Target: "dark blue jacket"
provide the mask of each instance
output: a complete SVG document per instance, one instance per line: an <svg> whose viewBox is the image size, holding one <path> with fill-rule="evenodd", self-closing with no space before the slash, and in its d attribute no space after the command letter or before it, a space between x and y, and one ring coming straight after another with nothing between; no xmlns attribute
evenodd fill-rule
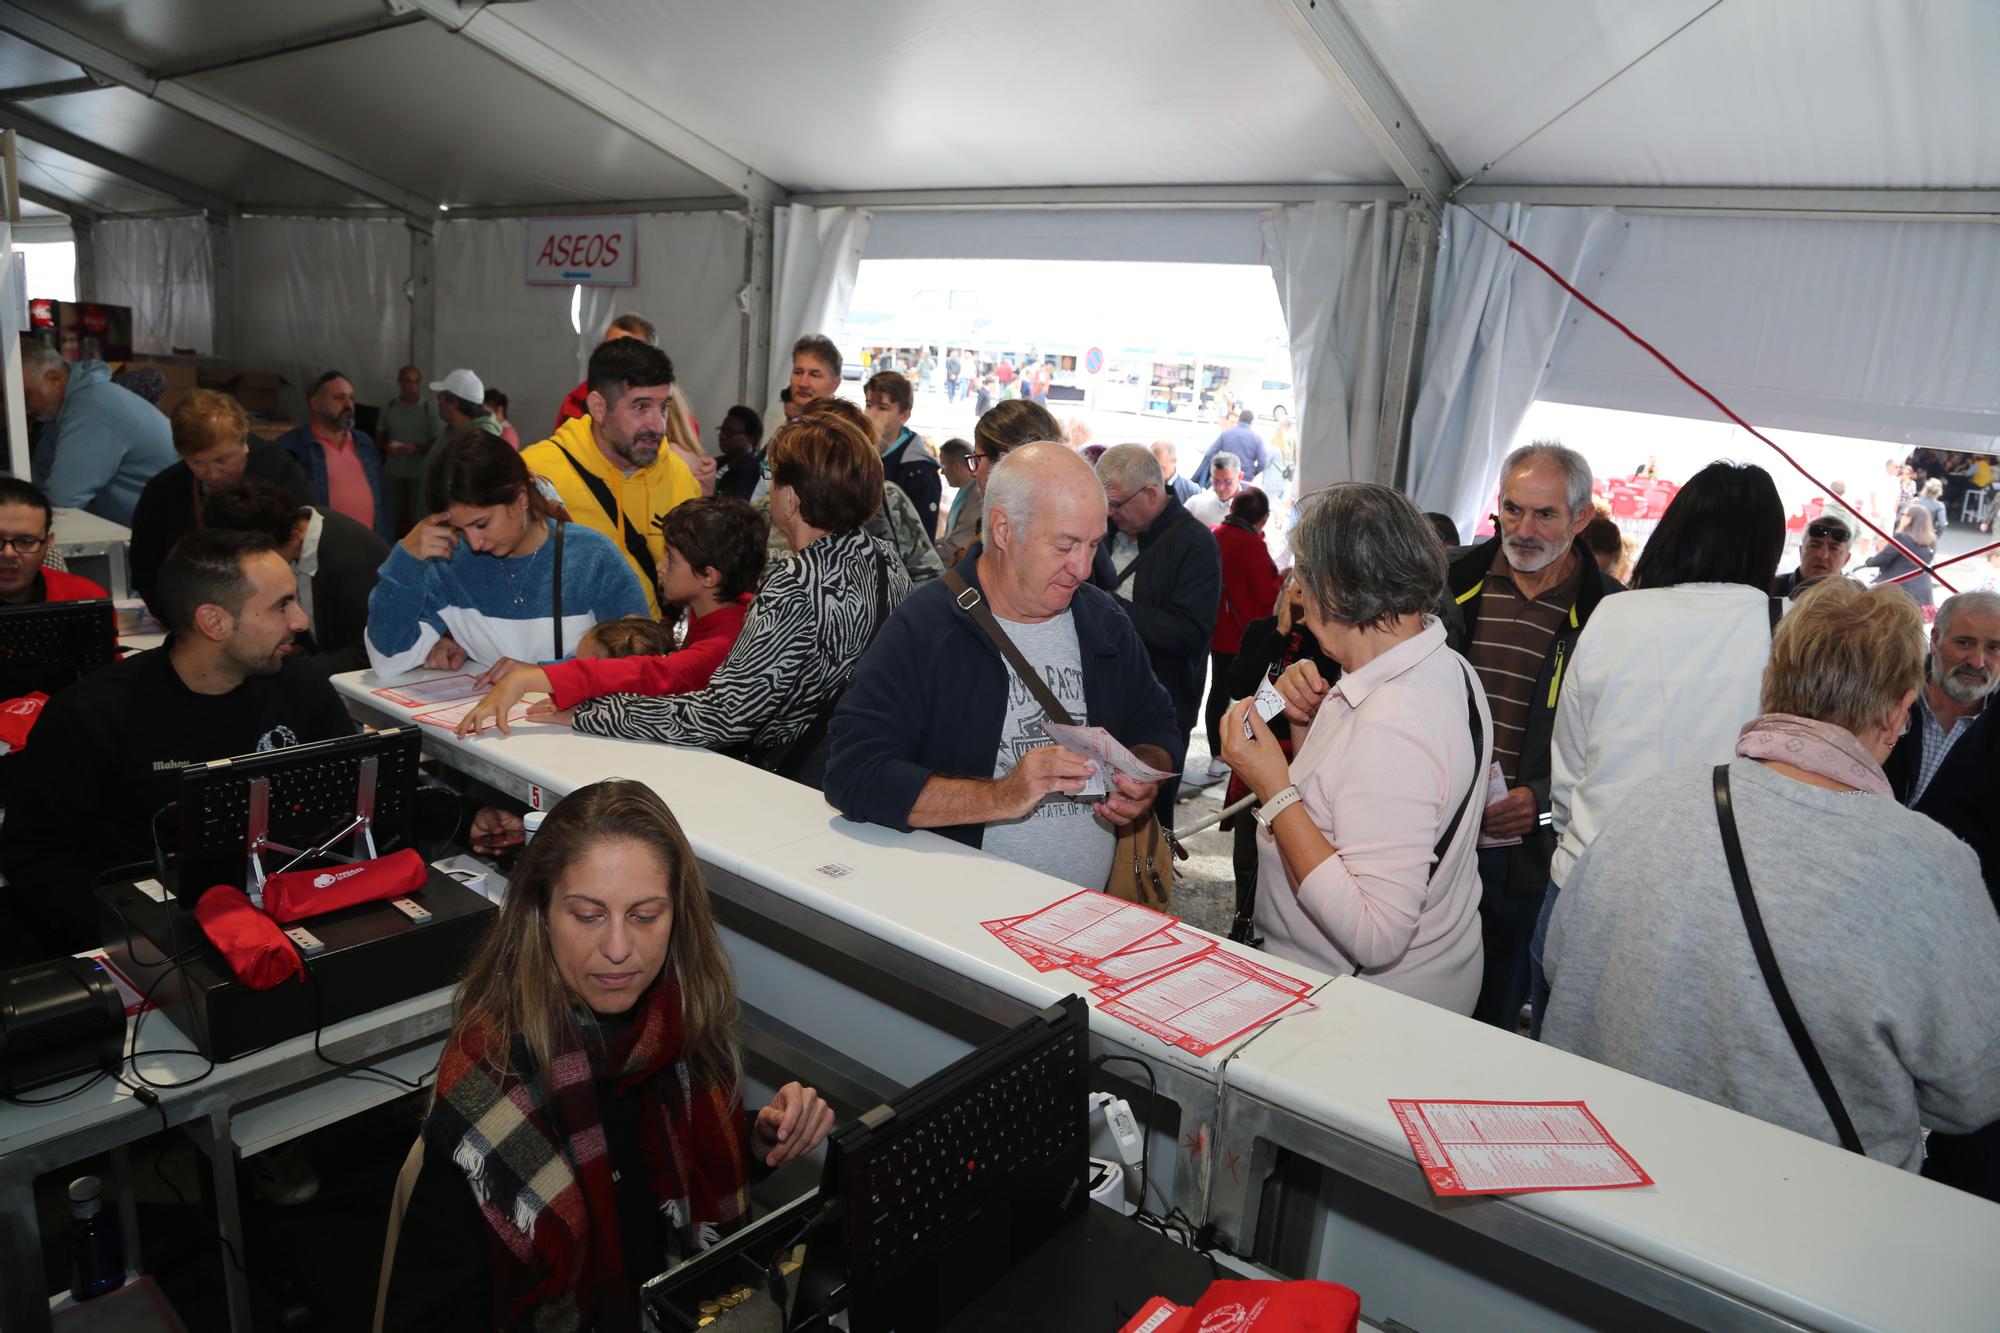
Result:
<svg viewBox="0 0 2000 1333"><path fill-rule="evenodd" d="M276 440L298 461L305 471L315 504L329 505L327 468L324 450L308 423L300 425ZM381 457L370 437L357 428L352 431L356 451L374 499L375 514L374 529L384 540L393 544L403 535L392 531L392 519L385 490Z"/></svg>
<svg viewBox="0 0 2000 1333"><path fill-rule="evenodd" d="M940 579L919 585L894 613L861 660L833 718L824 788L827 797L846 817L906 831L908 815L931 776L992 779L1006 713L1009 673L1003 658ZM1179 769L1182 741L1167 694L1156 679L1133 626L1110 595L1088 584L1079 587L1071 604L1081 657L1088 724L1102 727L1126 746L1155 745L1166 751ZM981 846L984 825L940 827L934 831L972 847ZM978 556L968 555L956 569L969 585L979 589Z"/></svg>
<svg viewBox="0 0 2000 1333"><path fill-rule="evenodd" d="M1172 701L1182 736L1190 732L1197 718L1222 588L1222 569L1219 545L1208 527L1189 515L1180 500L1171 496L1150 527L1136 537L1143 561L1126 583L1132 598L1122 603L1149 655L1154 672ZM1115 591L1118 577L1110 552L1118 531L1108 524L1106 537L1097 554L1091 582L1106 591ZM1159 540L1168 545L1152 557L1144 554Z"/></svg>

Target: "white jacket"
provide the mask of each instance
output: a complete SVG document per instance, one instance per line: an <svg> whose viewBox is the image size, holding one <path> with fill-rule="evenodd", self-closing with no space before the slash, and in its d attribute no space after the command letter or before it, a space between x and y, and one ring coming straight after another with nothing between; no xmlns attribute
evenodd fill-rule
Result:
<svg viewBox="0 0 2000 1333"><path fill-rule="evenodd" d="M1561 691L1554 726L1551 787L1552 824L1559 841L1551 863L1551 878L1559 886L1611 814L1636 787L1658 773L1693 764L1729 762L1742 725L1758 715L1761 683L1772 636L1769 597L1746 585L1707 583L1630 591L1603 600L1583 630Z"/></svg>

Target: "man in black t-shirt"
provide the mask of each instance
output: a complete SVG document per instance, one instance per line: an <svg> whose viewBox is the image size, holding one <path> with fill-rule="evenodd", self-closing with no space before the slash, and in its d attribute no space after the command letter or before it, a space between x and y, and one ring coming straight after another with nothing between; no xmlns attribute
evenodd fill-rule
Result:
<svg viewBox="0 0 2000 1333"><path fill-rule="evenodd" d="M145 875L154 855L154 818L176 795L178 770L187 764L352 734L355 727L329 683L294 656L295 638L307 628L291 568L264 535L203 528L177 542L158 573L155 607L170 635L165 645L94 672L53 699L31 734L13 804L0 831L0 861L15 922L35 935L25 952L31 957L81 950L101 942L92 882L107 871L134 863L133 875Z"/></svg>

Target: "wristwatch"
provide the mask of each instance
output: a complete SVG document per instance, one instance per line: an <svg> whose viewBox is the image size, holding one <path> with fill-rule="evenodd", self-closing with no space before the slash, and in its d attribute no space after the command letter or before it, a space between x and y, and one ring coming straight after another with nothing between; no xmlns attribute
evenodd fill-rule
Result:
<svg viewBox="0 0 2000 1333"><path fill-rule="evenodd" d="M1302 800L1302 796L1295 785L1288 785L1253 811L1253 817L1258 824L1267 830L1271 830L1275 819L1286 809Z"/></svg>

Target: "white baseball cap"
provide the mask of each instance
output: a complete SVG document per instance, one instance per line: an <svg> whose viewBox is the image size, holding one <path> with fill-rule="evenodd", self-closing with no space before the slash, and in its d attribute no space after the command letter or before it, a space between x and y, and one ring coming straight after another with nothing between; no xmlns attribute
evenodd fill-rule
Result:
<svg viewBox="0 0 2000 1333"><path fill-rule="evenodd" d="M430 383L429 390L449 392L466 401L478 403L484 401L485 387L477 375L469 369L453 369L442 380Z"/></svg>

